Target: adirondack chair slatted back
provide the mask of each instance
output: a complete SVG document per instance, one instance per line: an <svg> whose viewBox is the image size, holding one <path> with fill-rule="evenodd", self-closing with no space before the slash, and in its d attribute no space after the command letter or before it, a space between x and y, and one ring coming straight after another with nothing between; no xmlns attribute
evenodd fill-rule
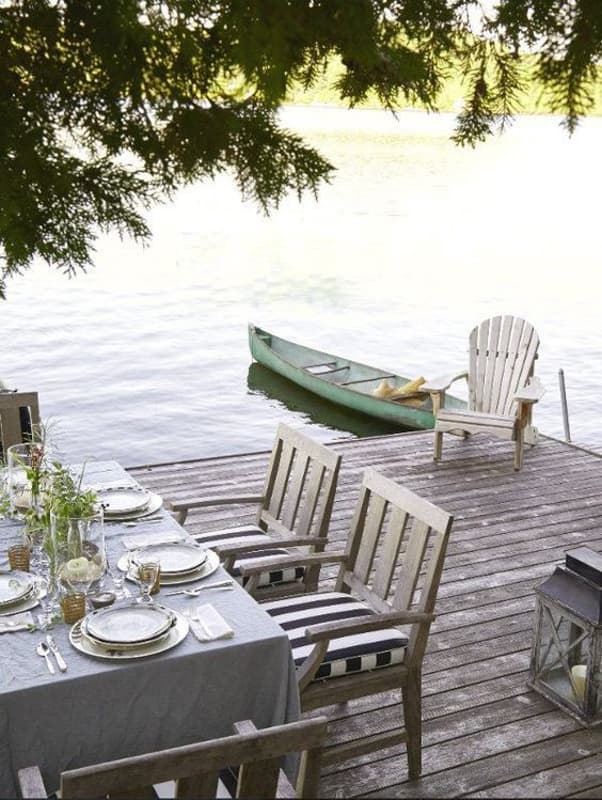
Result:
<svg viewBox="0 0 602 800"><path fill-rule="evenodd" d="M331 450L280 423L278 428L265 483L264 492L265 500L258 510L257 524L265 530L270 530L285 536L290 536L292 531L300 537L325 537L334 497L341 458Z"/></svg>
<svg viewBox="0 0 602 800"><path fill-rule="evenodd" d="M34 392L0 392L0 452L5 454L8 447L22 442L31 436L32 428L38 427L40 423L40 418L38 398L38 394Z"/></svg>
<svg viewBox="0 0 602 800"><path fill-rule="evenodd" d="M433 613L453 519L451 515L407 489L386 478L372 468L365 472L351 528L348 563L341 568L337 584L337 591L350 591L379 612L411 610L428 613ZM422 658L428 633L426 626L412 625L409 636L408 657Z"/></svg>
<svg viewBox="0 0 602 800"><path fill-rule="evenodd" d="M236 724L234 736L132 757L64 772L61 776L61 797L65 799L99 797L153 797L153 784L176 780L176 798L194 797L213 798L217 795L220 772L233 765L241 765L237 777L236 798L275 798L277 789L289 792L283 796L295 797L295 791L281 769L283 756L304 751L307 755L303 782L297 797L317 797L321 757L320 748L327 729L327 722L324 716L258 731L250 720Z"/></svg>
<svg viewBox="0 0 602 800"><path fill-rule="evenodd" d="M539 337L531 324L521 319L510 316L498 316L484 321L472 330L469 340L469 408L475 411L507 416L511 414L514 394L525 385L532 374L539 344Z"/></svg>

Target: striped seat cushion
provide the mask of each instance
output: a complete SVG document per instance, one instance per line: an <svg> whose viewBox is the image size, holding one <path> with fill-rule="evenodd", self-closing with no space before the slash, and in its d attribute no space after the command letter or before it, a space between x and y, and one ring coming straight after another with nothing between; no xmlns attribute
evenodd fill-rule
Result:
<svg viewBox="0 0 602 800"><path fill-rule="evenodd" d="M331 592L311 594L262 603L263 607L286 632L290 641L295 663L298 667L307 657L315 646L305 639L305 630L312 625L338 620L347 620L375 613L369 606L347 594ZM351 673L368 671L389 666L403 662L408 637L394 627L332 640L315 679L331 678Z"/></svg>
<svg viewBox="0 0 602 800"><path fill-rule="evenodd" d="M199 535L195 535L195 539L201 546L211 548L219 545L226 546L270 543L274 540L257 526L243 526L245 527L232 528L209 532ZM283 570L266 571L260 575L258 586L263 587L289 583L302 580L306 570L302 567L291 567ZM291 553L287 549L275 547L271 549L246 553L236 560L232 572L233 577L240 583L246 583L246 578L243 582L240 573L240 565L243 561L259 557L264 558L272 557L275 561Z"/></svg>

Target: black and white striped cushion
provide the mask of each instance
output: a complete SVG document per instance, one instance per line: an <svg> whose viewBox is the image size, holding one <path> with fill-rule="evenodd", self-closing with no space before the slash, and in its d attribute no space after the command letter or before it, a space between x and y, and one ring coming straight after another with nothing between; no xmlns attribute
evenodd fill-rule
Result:
<svg viewBox="0 0 602 800"><path fill-rule="evenodd" d="M347 620L375 613L370 607L347 594L331 592L311 594L263 603L262 606L286 632L291 644L295 664L299 666L315 646L305 639L305 630L312 625L338 620ZM386 667L403 662L408 637L394 627L332 640L325 657L314 679L329 678Z"/></svg>
<svg viewBox="0 0 602 800"><path fill-rule="evenodd" d="M226 545L230 546L248 544L258 544L269 543L274 540L257 526L246 526L242 527L226 529L195 535L195 539L201 546L210 548L219 545ZM272 586L302 580L305 574L305 567L291 567L283 570L266 571L260 575L258 587ZM272 549L246 553L235 561L232 574L239 583L247 583L240 577L240 565L242 561L259 557L263 558L272 557L275 561L291 553L287 549L276 547Z"/></svg>

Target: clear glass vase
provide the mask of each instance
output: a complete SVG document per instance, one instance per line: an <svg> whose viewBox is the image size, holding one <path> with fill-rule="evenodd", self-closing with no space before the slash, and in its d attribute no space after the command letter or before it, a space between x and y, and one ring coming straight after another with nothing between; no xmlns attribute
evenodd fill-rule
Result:
<svg viewBox="0 0 602 800"><path fill-rule="evenodd" d="M67 517L51 512L50 517L51 538L50 543L50 558L54 573L60 582L75 592L87 593L91 586L98 586L107 570L103 515L102 507L92 515L84 517Z"/></svg>
<svg viewBox="0 0 602 800"><path fill-rule="evenodd" d="M31 509L41 514L42 496L47 475L47 455L43 444L38 442L29 442L10 446L7 450L8 480L8 492L12 516L22 517Z"/></svg>

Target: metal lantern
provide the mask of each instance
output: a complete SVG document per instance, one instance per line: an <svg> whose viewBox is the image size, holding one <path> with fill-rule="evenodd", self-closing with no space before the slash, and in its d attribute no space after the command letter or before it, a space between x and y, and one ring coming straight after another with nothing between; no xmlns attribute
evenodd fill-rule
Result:
<svg viewBox="0 0 602 800"><path fill-rule="evenodd" d="M581 547L566 553L566 565L557 567L553 575L536 589L537 606L534 637L528 685L568 712L587 727L602 723L602 685L601 681L602 637L602 556L586 547Z"/></svg>

